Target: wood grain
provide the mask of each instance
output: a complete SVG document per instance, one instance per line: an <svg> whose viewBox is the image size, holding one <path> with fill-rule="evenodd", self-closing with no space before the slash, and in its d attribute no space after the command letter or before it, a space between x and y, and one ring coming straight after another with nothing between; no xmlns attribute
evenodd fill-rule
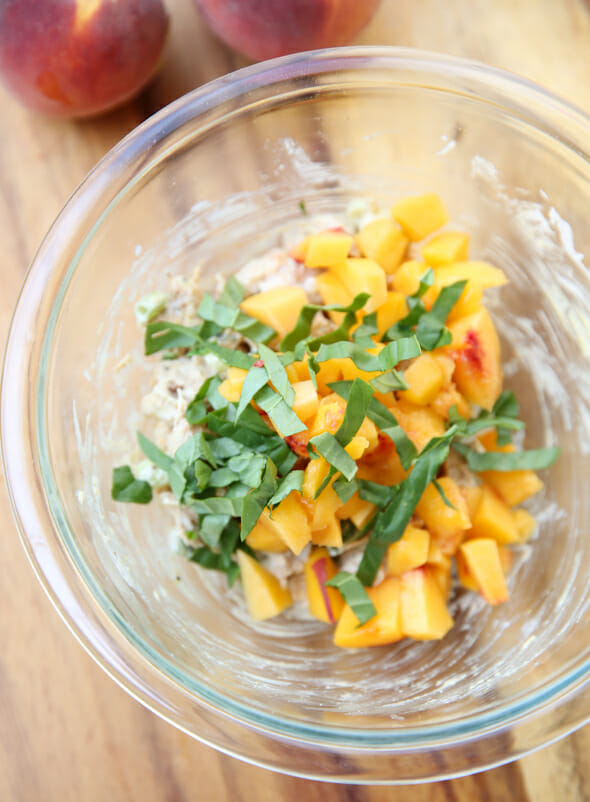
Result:
<svg viewBox="0 0 590 802"><path fill-rule="evenodd" d="M152 715L118 688L88 657L64 627L37 584L18 540L3 487L0 508L4 529L0 544L0 644L0 799L4 802L137 802L183 802L187 800L272 802L282 800L373 802L437 802L590 800L590 727L512 765L462 779L419 787L381 788L344 787L284 777L235 761L195 742ZM21 279L46 230L71 192L100 157L144 118L186 91L245 63L218 43L204 27L189 0L169 0L173 24L163 69L150 88L132 104L97 120L81 122L51 121L23 110L0 89L0 228L2 283L0 298L0 338L3 343ZM590 14L583 0L495 0L383 0L380 11L358 40L366 44L393 44L440 51L481 60L535 80L590 112Z"/></svg>

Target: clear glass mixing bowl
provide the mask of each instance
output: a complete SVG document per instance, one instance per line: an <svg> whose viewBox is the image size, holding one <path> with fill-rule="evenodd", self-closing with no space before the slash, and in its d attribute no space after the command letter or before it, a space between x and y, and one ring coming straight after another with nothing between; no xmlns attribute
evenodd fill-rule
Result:
<svg viewBox="0 0 590 802"><path fill-rule="evenodd" d="M13 320L4 366L2 405L2 444L7 482L23 542L41 582L69 627L98 663L137 699L187 733L227 753L270 768L302 776L350 782L410 782L459 775L508 761L571 731L590 717L590 560L588 470L590 443L590 281L583 261L590 253L590 121L576 110L529 83L478 64L406 50L353 48L302 54L250 67L196 90L148 120L108 154L70 200L46 238L28 274ZM530 447L560 443L564 453L531 508L541 521L539 535L510 578L511 600L495 610L461 596L454 604L457 625L443 641L348 652L334 649L321 624L250 623L210 574L205 576L171 549L166 509L115 504L110 499L111 469L133 444L140 399L150 383L132 303L147 291L165 287L170 273L188 273L201 264L205 285L280 241L285 231L302 227L301 199L310 213L343 210L350 198L369 194L382 203L421 191L436 191L444 198L455 224L472 232L472 254L499 264L511 278L492 303L502 340L508 385L519 394Z"/></svg>

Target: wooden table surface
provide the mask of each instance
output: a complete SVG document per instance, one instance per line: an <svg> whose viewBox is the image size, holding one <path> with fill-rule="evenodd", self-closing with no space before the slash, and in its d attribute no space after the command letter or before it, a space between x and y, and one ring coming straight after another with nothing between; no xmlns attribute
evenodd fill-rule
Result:
<svg viewBox="0 0 590 802"><path fill-rule="evenodd" d="M0 796L1 802L152 802L270 800L333 800L421 802L504 800L546 802L590 800L590 727L511 765L462 779L415 787L379 788L347 787L288 778L228 758L174 730L121 691L84 652L59 619L35 579L16 534L4 487L0 490L0 515L4 525L0 546ZM11 313L23 275L51 221L86 173L113 144L150 114L188 90L246 63L213 39L189 0L167 0L173 20L163 68L149 89L130 105L99 119L81 122L53 121L25 111L0 89L0 262L2 273L0 300L0 342L4 342ZM582 0L385 0L370 26L359 36L359 43L409 46L473 58L526 76L590 111L590 7Z"/></svg>

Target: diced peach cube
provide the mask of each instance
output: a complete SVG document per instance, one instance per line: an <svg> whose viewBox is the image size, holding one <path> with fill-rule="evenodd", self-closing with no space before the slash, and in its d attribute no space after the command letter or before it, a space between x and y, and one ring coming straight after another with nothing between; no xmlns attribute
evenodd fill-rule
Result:
<svg viewBox="0 0 590 802"><path fill-rule="evenodd" d="M475 404L487 410L491 410L501 391L503 378L500 356L500 344L494 324L487 310L483 307L476 312L448 324L453 339L450 348L450 354L455 360L454 380L458 389L469 403Z"/></svg>
<svg viewBox="0 0 590 802"><path fill-rule="evenodd" d="M346 401L336 393L330 392L330 394L321 399L316 415L310 427L310 438L326 432L335 433L341 425L346 409ZM336 360L331 360L323 364L328 365Z"/></svg>
<svg viewBox="0 0 590 802"><path fill-rule="evenodd" d="M311 530L300 493L293 491L270 512L265 509L262 514L263 523L280 537L294 554L298 555L311 539Z"/></svg>
<svg viewBox="0 0 590 802"><path fill-rule="evenodd" d="M344 607L334 634L334 645L345 648L358 648L382 645L397 641L403 637L401 625L400 610L400 579L396 577L388 577L377 585L366 590L378 613L363 625L359 626L359 622L356 616L348 605Z"/></svg>
<svg viewBox="0 0 590 802"><path fill-rule="evenodd" d="M387 569L389 574L397 576L425 564L428 558L430 539L430 532L408 524L403 534L402 538L388 547L387 558Z"/></svg>
<svg viewBox="0 0 590 802"><path fill-rule="evenodd" d="M303 263L307 252L308 242L309 237L305 237L304 239L300 241L291 248L289 252L289 256L299 263Z"/></svg>
<svg viewBox="0 0 590 802"><path fill-rule="evenodd" d="M513 520L521 542L526 542L534 532L537 527L537 521L528 510L521 508L512 511L513 513Z"/></svg>
<svg viewBox="0 0 590 802"><path fill-rule="evenodd" d="M402 227L412 241L417 241L423 239L448 222L448 214L439 196L434 193L427 193L422 195L405 197L396 202L391 210L392 216Z"/></svg>
<svg viewBox="0 0 590 802"><path fill-rule="evenodd" d="M368 293L370 297L363 308L366 314L377 310L387 299L387 285L385 272L381 266L371 259L363 258L348 258L345 262L331 268L339 279L349 291L353 297L361 293Z"/></svg>
<svg viewBox="0 0 590 802"><path fill-rule="evenodd" d="M404 371L404 378L409 387L406 391L401 392L400 396L412 403L420 405L427 405L434 401L444 385L445 381L445 376L437 359L431 353L425 352L416 358L412 362Z"/></svg>
<svg viewBox="0 0 590 802"><path fill-rule="evenodd" d="M460 490L466 503L469 517L472 520L482 497L483 489L481 485L477 484L478 485L465 486L461 486Z"/></svg>
<svg viewBox="0 0 590 802"><path fill-rule="evenodd" d="M424 522L433 537L437 540L443 554L453 554L464 537L471 524L466 502L457 483L451 477L441 477L438 482L446 497L453 506L451 507L446 504L439 491L433 483L428 485L416 507L416 513Z"/></svg>
<svg viewBox="0 0 590 802"><path fill-rule="evenodd" d="M337 589L326 586L325 582L332 578L337 572L336 566L325 548L314 548L305 563L304 572L309 613L317 619L326 623L336 623L340 617L345 604L343 597Z"/></svg>
<svg viewBox="0 0 590 802"><path fill-rule="evenodd" d="M401 587L401 625L404 635L420 640L433 639L440 639L453 627L453 621L446 606L445 599L439 585L435 579L431 570L428 566L422 566L406 573L400 577Z"/></svg>
<svg viewBox="0 0 590 802"><path fill-rule="evenodd" d="M311 524L311 528L312 532L322 530L331 525L335 517L337 510L343 505L334 488L330 484L324 488L319 496L313 503L313 508Z"/></svg>
<svg viewBox="0 0 590 802"><path fill-rule="evenodd" d="M462 394L457 389L452 381L450 384L443 388L429 406L436 414L443 418L448 419L451 408L456 407L458 412L464 419L468 420L471 415L471 409L468 403Z"/></svg>
<svg viewBox="0 0 590 802"><path fill-rule="evenodd" d="M322 456L315 459L311 459L305 468L302 490L303 499L310 502L314 499L316 494L325 478L328 474L330 466Z"/></svg>
<svg viewBox="0 0 590 802"><path fill-rule="evenodd" d="M485 484L481 488L481 497L472 517L472 526L469 534L470 538L492 538L500 544L507 544L519 542L520 538L511 509L495 492L492 488Z"/></svg>
<svg viewBox="0 0 590 802"><path fill-rule="evenodd" d="M363 456L358 465L357 477L385 485L392 486L403 480L407 474L403 469L393 442L381 434L376 450Z"/></svg>
<svg viewBox="0 0 590 802"><path fill-rule="evenodd" d="M295 397L292 407L294 412L302 421L306 422L316 414L319 406L319 400L317 391L311 380L293 382L293 388L295 392Z"/></svg>
<svg viewBox="0 0 590 802"><path fill-rule="evenodd" d="M245 542L251 549L272 553L281 553L287 551L288 548L284 540L265 524L264 519L261 517L248 535Z"/></svg>
<svg viewBox="0 0 590 802"><path fill-rule="evenodd" d="M427 564L442 593L444 599L446 600L450 594L452 582L451 571L452 562L451 557L442 553L440 546L437 541L431 538L429 547Z"/></svg>
<svg viewBox="0 0 590 802"><path fill-rule="evenodd" d="M250 296L244 299L240 305L241 309L247 314L274 329L281 338L294 328L302 307L309 302L303 288L295 286L283 287L275 287Z"/></svg>
<svg viewBox="0 0 590 802"><path fill-rule="evenodd" d="M327 231L320 233L310 235L307 239L307 246L304 259L306 268L327 268L339 265L346 260L353 242L353 237L341 232L333 232Z"/></svg>
<svg viewBox="0 0 590 802"><path fill-rule="evenodd" d="M315 545L333 548L338 548L342 547L343 541L340 521L334 516L333 516L326 527L312 531L312 543Z"/></svg>
<svg viewBox="0 0 590 802"><path fill-rule="evenodd" d="M368 449L370 444L368 438L358 435L357 435L344 447L347 454L354 460L359 460Z"/></svg>
<svg viewBox="0 0 590 802"><path fill-rule="evenodd" d="M356 238L357 243L363 255L375 261L389 274L393 274L403 259L408 243L408 239L400 226L392 220L384 219L377 219L368 223L361 229Z"/></svg>
<svg viewBox="0 0 590 802"><path fill-rule="evenodd" d="M507 600L508 594L497 542L491 538L476 538L463 543L460 548L460 552L468 569L470 578L474 581L483 597L492 605L498 604Z"/></svg>
<svg viewBox="0 0 590 802"><path fill-rule="evenodd" d="M246 603L251 618L256 621L264 620L276 616L292 604L292 597L288 589L283 587L274 575L243 550L237 550L237 556Z"/></svg>
<svg viewBox="0 0 590 802"><path fill-rule="evenodd" d="M503 271L485 262L477 261L464 261L441 265L435 271L435 281L434 285L438 291L444 287L461 280L468 280L465 288L448 316L447 322L451 323L457 319L476 312L481 308L483 290L490 287L498 287L508 282Z"/></svg>
<svg viewBox="0 0 590 802"><path fill-rule="evenodd" d="M499 495L511 506L516 506L540 491L543 487L543 482L533 470L514 470L512 471L489 471L481 472L480 477L494 488ZM487 451L495 451L505 453L513 453L517 448L511 443L504 446L497 446L497 433L495 429L479 435L479 440Z"/></svg>
<svg viewBox="0 0 590 802"><path fill-rule="evenodd" d="M405 262L399 267L394 276L392 282L394 290L398 291L407 296L413 295L418 291L420 284L420 280L428 270L428 266L422 262L410 260ZM431 306L439 290L435 287L431 286L422 297L422 301L428 310Z"/></svg>
<svg viewBox="0 0 590 802"><path fill-rule="evenodd" d="M458 232L447 231L437 235L428 241L422 248L422 256L425 262L434 267L449 263L467 259L469 247L469 234Z"/></svg>
<svg viewBox="0 0 590 802"><path fill-rule="evenodd" d="M409 311L405 295L397 291L388 291L386 299L377 309L377 325L380 337L392 326L407 315Z"/></svg>
<svg viewBox="0 0 590 802"><path fill-rule="evenodd" d="M221 382L218 388L218 393L230 403L235 403L239 402L244 379L230 379L228 378Z"/></svg>
<svg viewBox="0 0 590 802"><path fill-rule="evenodd" d="M374 504L368 501L361 499L357 491L343 506L336 511L337 518L344 520L349 519L359 530L365 525L374 513L376 508Z"/></svg>
<svg viewBox="0 0 590 802"><path fill-rule="evenodd" d="M319 274L316 278L316 288L320 295L324 304L330 305L349 306L353 299L353 293L347 288L336 274L330 271ZM336 325L340 324L344 315L340 312L330 311L328 314Z"/></svg>
<svg viewBox="0 0 590 802"><path fill-rule="evenodd" d="M430 408L413 404L403 398L391 405L390 410L400 425L419 451L434 437L443 436L445 429L445 420Z"/></svg>

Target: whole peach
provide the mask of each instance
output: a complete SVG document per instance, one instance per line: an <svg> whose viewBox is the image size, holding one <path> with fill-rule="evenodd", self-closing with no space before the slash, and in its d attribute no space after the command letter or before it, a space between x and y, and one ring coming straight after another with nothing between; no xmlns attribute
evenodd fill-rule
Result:
<svg viewBox="0 0 590 802"><path fill-rule="evenodd" d="M1 0L0 5L0 77L8 89L23 103L34 110L62 116L82 116L96 114L120 104L138 92L148 81L157 67L168 29L168 17L161 0Z"/></svg>
<svg viewBox="0 0 590 802"><path fill-rule="evenodd" d="M371 20L380 0L196 0L197 5L213 30L225 43L253 60L261 60L299 51L347 44Z"/></svg>

